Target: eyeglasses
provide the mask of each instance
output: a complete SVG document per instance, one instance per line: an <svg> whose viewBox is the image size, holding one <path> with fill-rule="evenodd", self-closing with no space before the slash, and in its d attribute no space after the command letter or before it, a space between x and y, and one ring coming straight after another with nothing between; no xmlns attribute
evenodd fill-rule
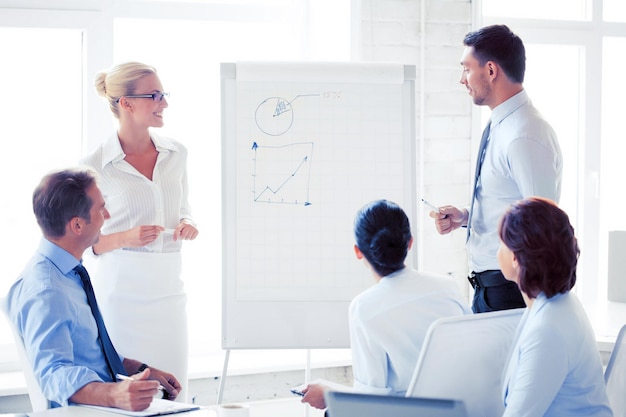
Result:
<svg viewBox="0 0 626 417"><path fill-rule="evenodd" d="M170 92L158 92L156 93L146 94L126 95L121 97L116 100L116 103L119 102L122 97L131 98L151 98L154 102L159 102L163 101L164 98L169 97Z"/></svg>

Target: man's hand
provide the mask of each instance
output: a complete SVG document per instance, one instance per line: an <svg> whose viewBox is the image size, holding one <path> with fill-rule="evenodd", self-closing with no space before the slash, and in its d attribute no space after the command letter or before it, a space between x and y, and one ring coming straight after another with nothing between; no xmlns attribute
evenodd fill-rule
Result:
<svg viewBox="0 0 626 417"><path fill-rule="evenodd" d="M301 402L310 404L313 408L322 409L326 408L326 406L324 398L324 394L327 388L323 385L319 384L311 384L301 391L305 394L304 395Z"/></svg>
<svg viewBox="0 0 626 417"><path fill-rule="evenodd" d="M451 206L441 206L438 212L432 211L428 214L435 219L435 226L439 234L447 234L467 224L468 213L465 209L461 209Z"/></svg>
<svg viewBox="0 0 626 417"><path fill-rule="evenodd" d="M140 373L131 376L132 380L127 380L116 383L112 394L112 398L115 404L114 407L120 408L133 411L139 411L144 410L149 407L155 395L158 394L159 385L157 381L149 379L151 373L150 369L146 369Z"/></svg>
<svg viewBox="0 0 626 417"><path fill-rule="evenodd" d="M170 373L160 370L156 368L147 368L142 372L149 371L149 379L154 380L159 382L161 386L165 389L164 398L171 400L175 400L182 389L180 382Z"/></svg>
<svg viewBox="0 0 626 417"><path fill-rule="evenodd" d="M92 382L84 386L71 396L69 401L75 403L118 408L133 411L142 411L149 407L154 397L159 391L159 382L155 380L148 380L151 371L147 369L142 372L132 376L132 380L127 380L119 382Z"/></svg>

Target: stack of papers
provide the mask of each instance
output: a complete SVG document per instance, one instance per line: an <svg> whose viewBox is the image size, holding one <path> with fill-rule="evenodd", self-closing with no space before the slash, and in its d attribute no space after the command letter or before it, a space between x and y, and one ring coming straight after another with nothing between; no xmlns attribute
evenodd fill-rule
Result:
<svg viewBox="0 0 626 417"><path fill-rule="evenodd" d="M149 407L142 411L132 411L115 408L80 404L79 406L103 410L109 412L121 414L129 416L143 416L141 417L157 416L174 414L199 409L200 407L194 404L181 403L162 399L154 399Z"/></svg>

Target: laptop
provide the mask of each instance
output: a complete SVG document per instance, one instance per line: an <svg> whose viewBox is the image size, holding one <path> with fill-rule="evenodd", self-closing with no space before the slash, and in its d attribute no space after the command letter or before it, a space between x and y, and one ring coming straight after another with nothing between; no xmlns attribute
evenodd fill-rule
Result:
<svg viewBox="0 0 626 417"><path fill-rule="evenodd" d="M411 397L400 397L342 392L328 391L325 395L328 417L414 417L468 417L464 403L459 400L440 399Z"/></svg>

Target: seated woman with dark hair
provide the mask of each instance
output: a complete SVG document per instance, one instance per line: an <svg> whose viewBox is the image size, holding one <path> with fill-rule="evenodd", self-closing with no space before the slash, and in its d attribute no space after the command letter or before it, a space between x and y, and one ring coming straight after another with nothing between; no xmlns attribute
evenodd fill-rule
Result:
<svg viewBox="0 0 626 417"><path fill-rule="evenodd" d="M399 396L404 396L408 386L427 331L431 323L440 318L472 313L469 306L462 296L457 284L449 277L416 271L404 263L413 242L409 220L404 211L395 203L385 200L376 200L359 209L354 224L355 243L354 248L357 259L361 260L371 271L376 284L355 297L349 307L349 322L355 392ZM324 392L327 388L319 384L311 384L304 391L303 401L317 408L325 408Z"/></svg>
<svg viewBox="0 0 626 417"><path fill-rule="evenodd" d="M502 272L507 279L517 282L528 306L521 320L504 380L503 393L505 408L504 417L566 416L605 417L612 416L605 388L602 365L593 330L582 306L577 298L571 291L576 281L576 269L579 249L573 228L566 213L550 200L534 197L513 204L501 219L499 230L501 244L497 255Z"/></svg>

